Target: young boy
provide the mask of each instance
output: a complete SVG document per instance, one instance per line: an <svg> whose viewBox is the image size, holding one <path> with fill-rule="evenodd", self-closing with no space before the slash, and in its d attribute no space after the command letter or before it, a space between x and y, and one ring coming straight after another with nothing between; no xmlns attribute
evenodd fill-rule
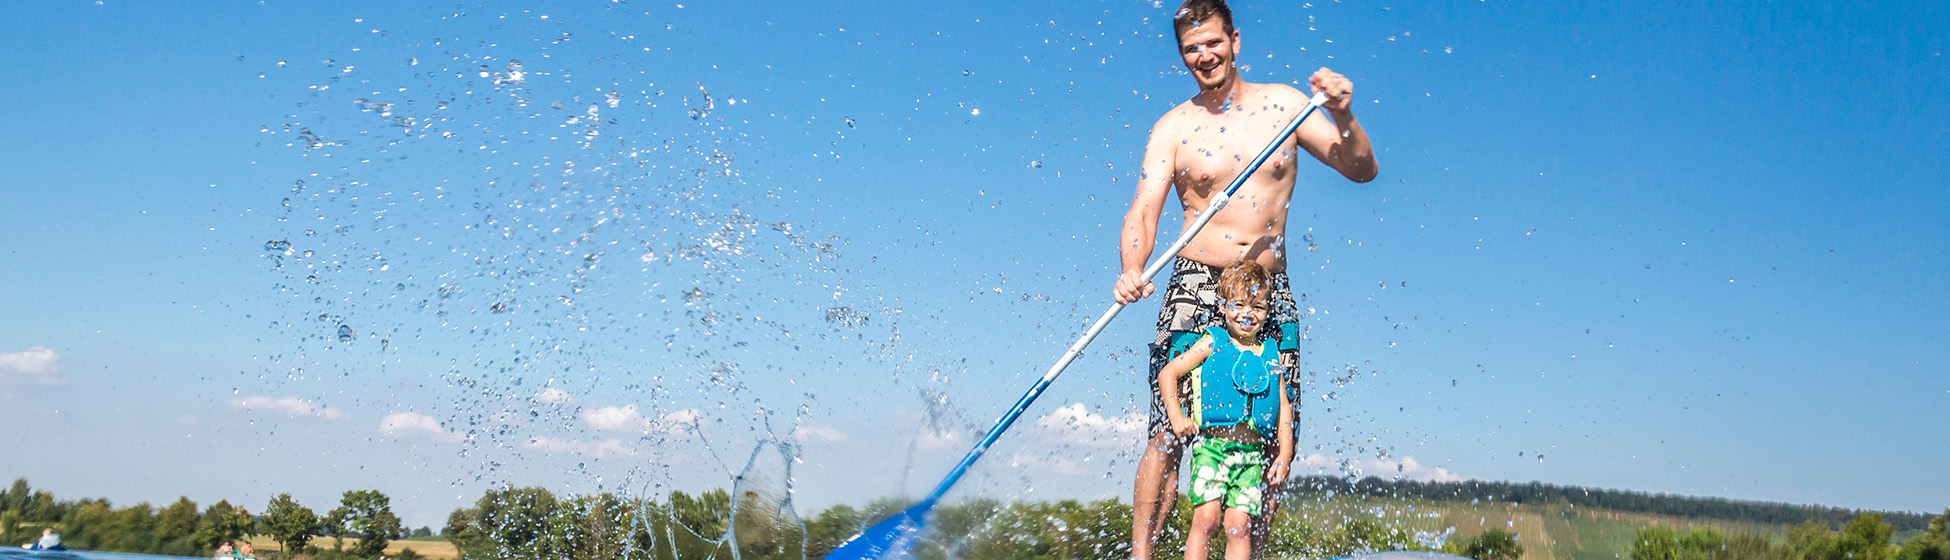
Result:
<svg viewBox="0 0 1950 560"><path fill-rule="evenodd" d="M1254 261L1242 260L1223 269L1217 288L1223 325L1206 328L1204 335L1162 369L1158 380L1173 432L1180 437L1198 436L1192 445L1192 478L1188 494L1195 504L1185 552L1185 560L1206 560L1208 543L1221 521L1226 531L1226 560L1247 560L1251 554L1250 528L1254 517L1261 515L1266 479L1285 480L1292 455L1292 416L1276 348L1264 343L1260 335L1268 315L1268 297L1273 288L1266 270ZM1186 407L1180 397L1180 378L1193 373L1192 406ZM1278 446L1270 469L1264 451L1267 445Z"/></svg>

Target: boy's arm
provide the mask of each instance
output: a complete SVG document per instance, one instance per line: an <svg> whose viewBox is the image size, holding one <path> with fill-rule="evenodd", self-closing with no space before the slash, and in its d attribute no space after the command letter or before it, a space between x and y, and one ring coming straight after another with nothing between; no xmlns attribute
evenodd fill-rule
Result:
<svg viewBox="0 0 1950 560"><path fill-rule="evenodd" d="M1178 380L1203 362L1212 352L1212 340L1210 336L1203 336L1187 350L1167 363L1160 371L1158 380L1162 401L1166 406L1168 417L1172 423L1174 432L1179 432L1180 424L1189 425L1192 421L1182 413L1182 401L1178 391Z"/></svg>

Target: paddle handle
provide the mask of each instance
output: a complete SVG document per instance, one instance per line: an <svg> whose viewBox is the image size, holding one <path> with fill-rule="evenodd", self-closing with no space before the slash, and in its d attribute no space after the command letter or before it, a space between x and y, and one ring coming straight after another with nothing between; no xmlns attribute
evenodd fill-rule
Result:
<svg viewBox="0 0 1950 560"><path fill-rule="evenodd" d="M1091 325L1086 331L1015 404L997 422L927 498L931 503L945 495L967 470L990 446L1026 409L1083 351L1128 304L1119 302L1114 304ZM1249 177L1295 132L1302 122L1313 114L1327 99L1324 93L1315 92L1302 114L1290 122L1208 205L1170 246L1145 268L1141 278L1152 278L1161 272L1230 199Z"/></svg>

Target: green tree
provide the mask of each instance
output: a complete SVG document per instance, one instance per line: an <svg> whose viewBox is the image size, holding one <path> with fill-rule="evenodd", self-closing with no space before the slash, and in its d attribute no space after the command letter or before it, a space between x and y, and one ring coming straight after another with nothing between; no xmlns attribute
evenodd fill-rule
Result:
<svg viewBox="0 0 1950 560"><path fill-rule="evenodd" d="M1784 556L1791 560L1892 560L1899 550L1887 542L1894 531L1893 526L1883 522L1879 513L1865 512L1857 515L1837 532L1815 522L1808 522L1791 528Z"/></svg>
<svg viewBox="0 0 1950 560"><path fill-rule="evenodd" d="M1880 514L1869 512L1859 514L1841 529L1837 543L1839 552L1848 560L1890 560L1897 550L1888 543L1894 531L1894 527L1884 522Z"/></svg>
<svg viewBox="0 0 1950 560"><path fill-rule="evenodd" d="M549 520L557 506L557 500L547 489L536 487L490 489L475 502L475 507L452 512L443 532L465 558L483 560L518 558L539 558L549 535Z"/></svg>
<svg viewBox="0 0 1950 560"><path fill-rule="evenodd" d="M197 504L186 497L179 497L179 500L164 508L158 513L154 532L159 548L156 552L163 554L182 556L197 556L207 551L201 551L196 543L195 537L200 518Z"/></svg>
<svg viewBox="0 0 1950 560"><path fill-rule="evenodd" d="M205 511L198 523L194 536L194 541L198 549L205 551L214 549L222 543L235 541L248 534L255 534L255 520L244 508L231 505L225 500L209 506Z"/></svg>
<svg viewBox="0 0 1950 560"><path fill-rule="evenodd" d="M848 505L843 504L830 507L816 515L807 526L808 544L808 558L823 558L846 540L858 533L862 528L863 521L859 511Z"/></svg>
<svg viewBox="0 0 1950 560"><path fill-rule="evenodd" d="M486 558L486 549L490 548L484 536L474 531L478 510L473 508L459 508L450 513L447 522L441 531L441 535L454 544L459 554L464 558Z"/></svg>
<svg viewBox="0 0 1950 560"><path fill-rule="evenodd" d="M1517 535L1497 528L1491 528L1473 538L1463 550L1463 555L1476 560L1518 560L1523 554L1524 550L1517 540Z"/></svg>
<svg viewBox="0 0 1950 560"><path fill-rule="evenodd" d="M1950 560L1950 508L1946 508L1943 513L1933 518L1924 533L1908 540L1900 549L1897 555L1898 560Z"/></svg>
<svg viewBox="0 0 1950 560"><path fill-rule="evenodd" d="M343 552L345 540L350 533L347 516L351 513L343 508L335 508L320 518L319 534L333 538L333 552L338 553Z"/></svg>
<svg viewBox="0 0 1950 560"><path fill-rule="evenodd" d="M386 547L392 540L401 538L404 534L401 520L391 511L389 497L377 490L346 491L342 496L340 506L331 511L328 517L339 521L345 532L358 534L359 538L352 551L353 555L364 558L375 558L382 555Z"/></svg>
<svg viewBox="0 0 1950 560"><path fill-rule="evenodd" d="M714 539L724 535L729 523L731 505L730 494L723 489L712 489L695 498L681 491L673 491L669 497L669 503L673 516L677 522L698 536Z"/></svg>
<svg viewBox="0 0 1950 560"><path fill-rule="evenodd" d="M303 553L311 539L320 527L320 520L313 510L297 503L287 492L274 497L268 504L260 521L266 532L281 545L284 558Z"/></svg>

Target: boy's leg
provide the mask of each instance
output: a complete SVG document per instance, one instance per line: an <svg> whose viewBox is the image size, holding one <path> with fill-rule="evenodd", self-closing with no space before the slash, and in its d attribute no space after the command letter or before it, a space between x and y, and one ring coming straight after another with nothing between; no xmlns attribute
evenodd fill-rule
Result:
<svg viewBox="0 0 1950 560"><path fill-rule="evenodd" d="M1185 560L1207 560L1209 543L1214 534L1223 522L1222 515L1226 511L1223 507L1223 500L1212 500L1194 506L1192 521L1186 544L1184 556Z"/></svg>
<svg viewBox="0 0 1950 560"><path fill-rule="evenodd" d="M1252 557L1253 547L1250 534L1254 525L1255 517L1247 514L1244 510L1237 508L1227 508L1224 513L1224 523L1227 539L1225 556L1226 560L1247 560ZM1267 517L1261 514L1260 518Z"/></svg>

